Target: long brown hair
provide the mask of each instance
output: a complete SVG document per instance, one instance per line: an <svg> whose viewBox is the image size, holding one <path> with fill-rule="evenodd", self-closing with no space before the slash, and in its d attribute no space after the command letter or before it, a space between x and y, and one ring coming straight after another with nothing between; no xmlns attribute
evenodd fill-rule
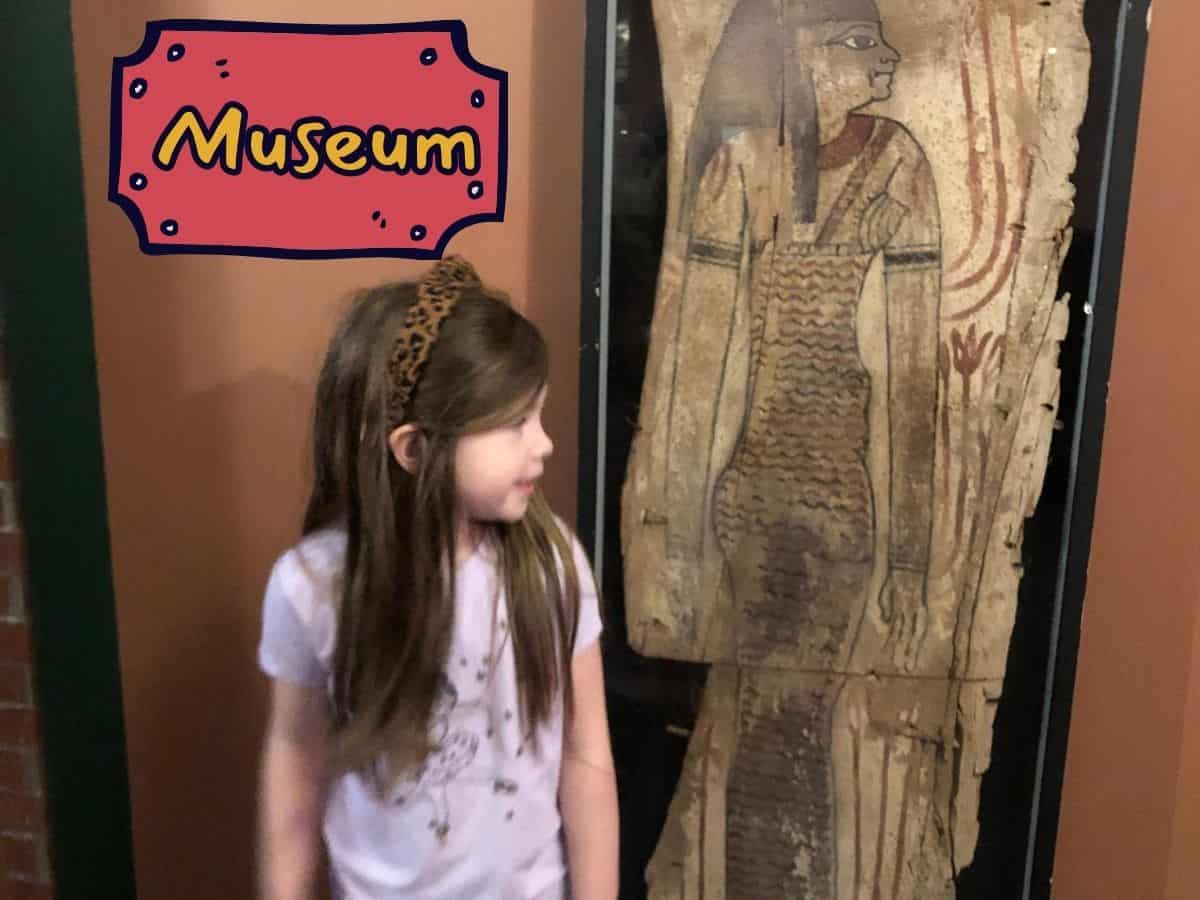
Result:
<svg viewBox="0 0 1200 900"><path fill-rule="evenodd" d="M332 670L334 762L342 769L380 767L396 779L421 762L429 751L428 728L453 633L456 520L454 449L459 437L503 424L521 412L547 383L548 349L539 331L496 293L465 287L438 336L406 408L405 420L418 427L423 443L417 470L411 474L398 464L388 446L388 358L407 311L417 298L417 284L400 282L361 293L342 320L329 346L317 385L314 424L314 484L302 525L305 534L332 527L345 529L347 539ZM523 729L531 731L550 716L561 697L570 710L570 660L578 621L579 589L572 548L539 492L520 521L488 525L504 590L514 652Z"/></svg>

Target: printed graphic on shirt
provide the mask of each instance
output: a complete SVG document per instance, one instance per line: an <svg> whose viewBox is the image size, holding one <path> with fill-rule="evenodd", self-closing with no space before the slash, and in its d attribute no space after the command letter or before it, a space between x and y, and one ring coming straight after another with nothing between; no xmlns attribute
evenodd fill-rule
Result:
<svg viewBox="0 0 1200 900"><path fill-rule="evenodd" d="M497 724L490 713L489 688L496 669L496 653L489 653L480 658L476 667L466 656L460 658L460 667L475 671L476 680L484 683L484 694L467 703L460 703L460 692L448 675L442 675L430 722L431 751L412 775L393 786L388 801L399 807L428 802L431 814L427 826L444 844L453 826L452 786L472 792L485 791L495 798L492 802L506 802L519 793L520 784L502 771L505 754L502 747L505 742L497 736ZM514 710L504 709L500 715L502 729L517 724ZM514 756L523 756L530 740L525 737L516 747ZM510 803L503 820L511 822L516 814ZM483 799L477 796L466 802L473 804Z"/></svg>

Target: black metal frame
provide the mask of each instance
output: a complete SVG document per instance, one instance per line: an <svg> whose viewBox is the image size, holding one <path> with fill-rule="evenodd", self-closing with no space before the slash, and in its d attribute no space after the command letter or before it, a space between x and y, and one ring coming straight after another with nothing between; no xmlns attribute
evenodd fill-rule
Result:
<svg viewBox="0 0 1200 900"><path fill-rule="evenodd" d="M611 99L611 31L615 0L587 0L584 86L582 235L581 246L580 374L579 397L577 531L585 546L595 550L600 531L599 518L603 512L596 479L603 464L602 427L606 400L603 387L603 338L606 333L607 245L609 232L608 179L611 165L608 104Z"/></svg>
<svg viewBox="0 0 1200 900"><path fill-rule="evenodd" d="M1080 381L1080 396L1073 425L1072 472L1068 489L1050 661L1032 816L1024 897L1033 900L1050 899L1067 748L1098 482L1133 173L1147 45L1151 0L1117 0L1116 4L1091 1L1091 6L1113 7L1118 20L1097 231L1088 300L1090 312L1086 323Z"/></svg>

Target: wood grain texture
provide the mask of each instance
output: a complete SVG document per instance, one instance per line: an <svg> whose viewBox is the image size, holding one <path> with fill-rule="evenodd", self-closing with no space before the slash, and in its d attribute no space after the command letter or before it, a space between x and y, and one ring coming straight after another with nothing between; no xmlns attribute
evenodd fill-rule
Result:
<svg viewBox="0 0 1200 900"><path fill-rule="evenodd" d="M1086 98L1089 58L1080 0L1041 4L1033 0L722 0L655 0L670 139L669 209L640 417L621 504L629 640L641 654L713 663L681 783L648 878L654 898L953 898L955 876L975 853L980 778L989 766L992 726L1015 613L1022 527L1040 492L1058 399L1057 352L1066 328L1066 304L1056 297L1057 277L1068 242L1076 136Z"/></svg>

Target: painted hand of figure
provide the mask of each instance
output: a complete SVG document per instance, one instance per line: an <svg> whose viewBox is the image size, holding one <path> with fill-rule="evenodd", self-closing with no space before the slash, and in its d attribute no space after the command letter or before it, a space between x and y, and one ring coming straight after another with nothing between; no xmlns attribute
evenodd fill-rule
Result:
<svg viewBox="0 0 1200 900"><path fill-rule="evenodd" d="M928 610L926 593L927 577L926 572L892 568L887 575L879 596L879 607L882 620L889 627L884 646L885 652L890 650L895 663L901 670L909 672L914 669L922 646L928 625Z"/></svg>

